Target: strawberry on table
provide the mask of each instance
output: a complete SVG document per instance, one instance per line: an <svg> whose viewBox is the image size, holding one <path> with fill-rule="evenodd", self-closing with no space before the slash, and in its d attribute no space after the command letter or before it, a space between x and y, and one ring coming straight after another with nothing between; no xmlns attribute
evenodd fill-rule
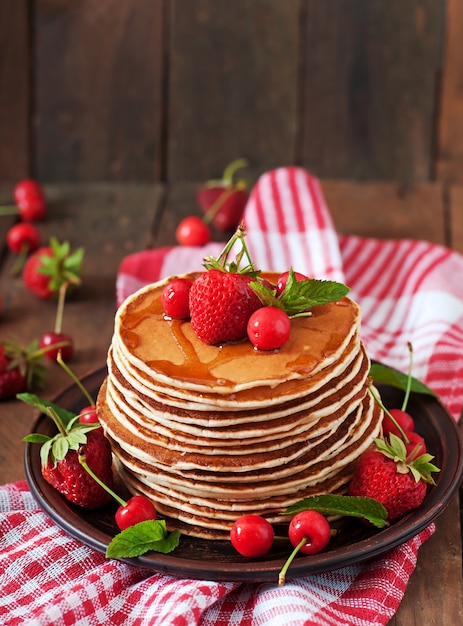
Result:
<svg viewBox="0 0 463 626"><path fill-rule="evenodd" d="M417 457L409 458L404 442L392 433L388 441L380 439L375 440L375 448L363 454L358 463L353 477L349 486L349 496L357 496L370 497L382 503L388 512L388 521L394 521L402 517L407 513L419 507L425 498L428 484L435 484L431 474L440 470L430 462L433 458L428 452Z"/></svg>
<svg viewBox="0 0 463 626"><path fill-rule="evenodd" d="M17 394L30 389L34 386L40 386L43 382L45 376L46 370L39 362L43 354L38 348L38 342L33 342L26 347L10 342L5 342L0 344L0 400L14 398Z"/></svg>
<svg viewBox="0 0 463 626"><path fill-rule="evenodd" d="M82 266L84 251L81 247L72 252L68 242L59 243L55 238L51 238L49 247L40 247L26 262L23 271L23 281L27 289L40 298L49 299L57 295L62 285L73 286L79 285L81 281Z"/></svg>
<svg viewBox="0 0 463 626"><path fill-rule="evenodd" d="M238 170L246 167L248 164L245 159L237 159L228 165L225 169L221 179L208 181L197 193L197 200L200 206L205 213L205 221L210 222L220 231L231 232L237 228L241 220L249 195L247 190L248 186L248 182L243 179L236 179L235 175Z"/></svg>

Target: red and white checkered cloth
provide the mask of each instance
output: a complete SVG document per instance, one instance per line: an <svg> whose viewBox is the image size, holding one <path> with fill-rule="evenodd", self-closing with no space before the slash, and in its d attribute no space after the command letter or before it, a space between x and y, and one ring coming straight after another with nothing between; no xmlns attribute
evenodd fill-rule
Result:
<svg viewBox="0 0 463 626"><path fill-rule="evenodd" d="M134 626L312 626L363 626L386 624L396 612L416 563L419 548L434 530L434 524L399 547L371 561L289 581L283 588L276 584L247 584L184 580L146 571L105 557L63 533L37 506L24 482L0 487L0 623L5 624L96 626L107 623ZM458 419L463 402L463 258L451 250L421 241L381 241L337 234L317 180L301 168L279 168L262 176L254 188L244 215L248 230L247 242L257 266L264 269L285 270L292 264L294 269L309 275L343 281L351 287L351 296L359 302L363 311L362 337L371 356L406 372L408 365L408 341L414 346L414 373L437 392L454 418ZM123 260L116 283L119 302L140 286L171 274L201 269L203 256L220 252L222 244L210 244L203 248L166 248L134 254Z"/></svg>

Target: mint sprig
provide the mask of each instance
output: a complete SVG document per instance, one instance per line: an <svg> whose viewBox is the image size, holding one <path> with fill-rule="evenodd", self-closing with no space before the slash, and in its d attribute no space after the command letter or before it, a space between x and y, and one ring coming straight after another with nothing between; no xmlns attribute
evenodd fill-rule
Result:
<svg viewBox="0 0 463 626"><path fill-rule="evenodd" d="M171 552L179 545L180 533L177 529L169 533L164 520L147 520L134 525L127 528L116 535L109 544L106 551L106 557L111 558L131 558L139 556L149 551L153 551L166 554Z"/></svg>
<svg viewBox="0 0 463 626"><path fill-rule="evenodd" d="M326 280L309 278L305 280L297 280L292 266L289 271L289 275L284 290L280 295L276 296L276 289L272 289L265 283L257 281L248 283L258 296L264 306L273 306L281 309L287 313L290 318L305 316L311 315L310 309L316 306L338 301L344 297L351 289L343 284L338 282Z"/></svg>
<svg viewBox="0 0 463 626"><path fill-rule="evenodd" d="M314 510L324 515L335 515L348 516L365 519L378 528L382 528L388 525L387 518L387 510L380 502L372 498L357 496L348 496L332 494L322 494L302 499L286 509L282 514L293 515L299 513L305 510Z"/></svg>

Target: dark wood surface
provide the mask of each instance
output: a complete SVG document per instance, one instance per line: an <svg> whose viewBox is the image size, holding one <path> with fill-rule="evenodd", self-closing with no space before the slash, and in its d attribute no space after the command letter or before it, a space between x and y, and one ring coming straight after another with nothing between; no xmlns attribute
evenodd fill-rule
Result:
<svg viewBox="0 0 463 626"><path fill-rule="evenodd" d="M84 246L86 250L86 267L83 285L66 303L63 329L73 335L77 348L72 367L79 377L103 365L111 337L115 308L115 281L119 263L125 255L152 246L174 244L174 230L180 216L192 212L196 183L185 183L166 188L161 185L127 185L113 184L77 185L53 185L46 187L50 204L49 217L39 225L45 241L51 235L68 240L73 247ZM324 181L323 188L337 228L340 232L371 236L427 238L438 243L450 245L463 254L463 187L429 183L406 191L392 184L357 183L340 181ZM398 611L389 624L395 626L446 624L459 624L463 613L462 557L459 500L457 495L438 521L436 532L420 549L417 566ZM4 304L0 319L0 340L13 337L24 342L32 340L53 326L55 311L54 303L36 299L26 291L20 279L8 275L13 259L4 249L2 254L0 292ZM22 479L24 475L22 463L23 437L32 428L32 413L30 408L16 400L0 403L0 480L1 484ZM57 364L49 363L49 378L41 396L52 398L69 384L69 379ZM0 245L4 245L6 231L13 218L0 218Z"/></svg>
<svg viewBox="0 0 463 626"><path fill-rule="evenodd" d="M391 180L404 186L433 180L463 180L463 120L460 81L463 52L461 0L409 0L405 3L386 0L259 0L241 3L224 0L106 0L99 2L64 0L1 0L0 7L0 167L2 180L13 182L28 171L45 181L122 181L157 182L207 179L218 175L229 161L245 156L256 174L276 165L300 164L321 177L366 180Z"/></svg>

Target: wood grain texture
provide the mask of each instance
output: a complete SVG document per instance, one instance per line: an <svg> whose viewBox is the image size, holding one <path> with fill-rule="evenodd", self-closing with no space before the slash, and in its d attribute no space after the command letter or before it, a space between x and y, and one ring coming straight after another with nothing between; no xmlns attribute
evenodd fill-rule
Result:
<svg viewBox="0 0 463 626"><path fill-rule="evenodd" d="M444 208L444 194L442 185L437 183L428 183L405 189L391 183L380 183L324 180L321 184L337 230L344 234L354 234L365 237L422 239L441 244L448 244L447 238L446 214Z"/></svg>
<svg viewBox="0 0 463 626"><path fill-rule="evenodd" d="M36 0L36 46L37 166L40 177L48 181L106 181L110 180L147 182L159 180L162 160L162 67L163 53L162 0L141 3L136 0L81 0Z"/></svg>
<svg viewBox="0 0 463 626"><path fill-rule="evenodd" d="M1 0L0 5L0 181L13 183L30 173L30 124L31 120L30 99L30 43L29 20L29 2L25 0Z"/></svg>
<svg viewBox="0 0 463 626"><path fill-rule="evenodd" d="M459 0L446 0L446 14L445 43L443 57L441 88L439 95L440 107L437 142L436 169L436 178L451 181L463 181L463 86L462 82L463 68L463 3Z"/></svg>
<svg viewBox="0 0 463 626"><path fill-rule="evenodd" d="M228 163L239 157L247 158L251 166L261 171L282 164L293 163L295 156L295 144L297 136L298 94L298 71L299 1L259 0L243 3L224 0L198 0L194 2L172 0L170 17L171 33L169 52L169 121L167 174L169 181L199 180L217 177Z"/></svg>
<svg viewBox="0 0 463 626"><path fill-rule="evenodd" d="M447 509L436 521L436 530L434 534L419 550L416 568L411 577L404 598L395 615L387 626L434 625L460 624L463 613L463 582L461 572L462 556L459 517L459 500L458 493Z"/></svg>
<svg viewBox="0 0 463 626"><path fill-rule="evenodd" d="M442 0L411 0L405 3L385 0L324 0L306 0L303 61L303 79L304 99L303 106L301 163L322 178L394 180L400 184L429 180L432 171L436 76L440 52L440 40L443 5Z"/></svg>

